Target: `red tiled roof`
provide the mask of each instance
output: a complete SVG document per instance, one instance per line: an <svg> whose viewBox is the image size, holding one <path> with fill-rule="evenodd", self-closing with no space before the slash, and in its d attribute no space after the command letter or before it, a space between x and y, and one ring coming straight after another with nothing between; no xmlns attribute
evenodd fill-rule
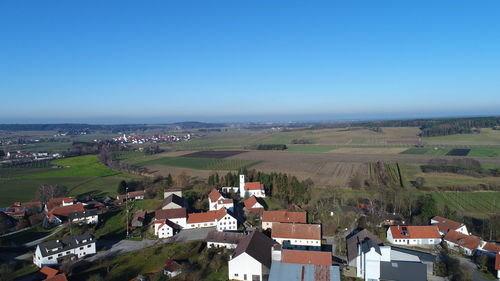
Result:
<svg viewBox="0 0 500 281"><path fill-rule="evenodd" d="M262 216L262 221L265 222L271 222L292 223L307 223L307 213L305 212L292 212L285 210L279 210L277 211L264 211L264 212Z"/></svg>
<svg viewBox="0 0 500 281"><path fill-rule="evenodd" d="M178 208L174 209L167 209L163 210L163 209L155 211L155 219L170 219L181 218L185 218L187 217L187 213L185 208Z"/></svg>
<svg viewBox="0 0 500 281"><path fill-rule="evenodd" d="M450 230L455 230L461 227L464 224L438 216L436 216L431 219L439 222L434 224L435 225L437 225L440 231L444 233L446 233Z"/></svg>
<svg viewBox="0 0 500 281"><path fill-rule="evenodd" d="M244 201L245 208L248 209L253 209L254 205L258 203L259 203L257 199L253 194L252 196L248 198L248 199ZM259 208L264 208L262 207L256 207Z"/></svg>
<svg viewBox="0 0 500 281"><path fill-rule="evenodd" d="M281 257L281 262L287 263L308 264L316 265L331 266L332 264L332 256L331 252L310 251L296 250L282 250Z"/></svg>
<svg viewBox="0 0 500 281"><path fill-rule="evenodd" d="M50 278L44 279L44 281L68 281L68 280L65 274L63 273Z"/></svg>
<svg viewBox="0 0 500 281"><path fill-rule="evenodd" d="M145 192L144 190L138 190L140 191L136 191L130 192L128 194L128 198L131 199L136 198L134 197L144 196ZM118 195L117 198L118 200L122 200L127 198L127 194L121 194L123 195Z"/></svg>
<svg viewBox="0 0 500 281"><path fill-rule="evenodd" d="M56 274L57 276L58 270L52 268L47 266L45 266L40 269L40 273L41 273L47 276L45 277L48 278L55 276Z"/></svg>
<svg viewBox="0 0 500 281"><path fill-rule="evenodd" d="M272 232L271 234L272 238L300 239L308 239L321 240L321 225L317 224L306 224L284 223L273 223Z"/></svg>
<svg viewBox="0 0 500 281"><path fill-rule="evenodd" d="M390 226L391 233L394 239L419 239L438 238L442 238L438 231L438 227L434 225L430 226ZM403 234L405 231L406 235Z"/></svg>
<svg viewBox="0 0 500 281"><path fill-rule="evenodd" d="M71 205L56 207L52 209L49 213L49 215L52 214L58 216L63 216L68 217L70 214L71 213L75 212L84 211L85 209L83 204L82 203L79 203Z"/></svg>
<svg viewBox="0 0 500 281"><path fill-rule="evenodd" d="M221 219L227 214L227 210L224 208L218 210L199 213L192 213L188 214L188 215L187 223L189 224L193 223L212 222L217 221Z"/></svg>
<svg viewBox="0 0 500 281"><path fill-rule="evenodd" d="M495 263L495 270L500 270L500 254L496 254Z"/></svg>
<svg viewBox="0 0 500 281"><path fill-rule="evenodd" d="M482 250L488 251L494 253L500 253L500 246L499 244L487 243L483 246Z"/></svg>
<svg viewBox="0 0 500 281"><path fill-rule="evenodd" d="M49 211L55 207L61 206L63 203L63 202L67 203L75 201L73 197L62 197L60 198L51 198L47 203L47 208Z"/></svg>
<svg viewBox="0 0 500 281"><path fill-rule="evenodd" d="M244 186L244 189L247 190L261 190L262 188L262 186L260 182L246 182Z"/></svg>
<svg viewBox="0 0 500 281"><path fill-rule="evenodd" d="M219 192L220 191L217 191L214 187L214 190L213 188L209 194L208 193L208 198L209 198L211 202L215 202L216 201L220 198L223 197Z"/></svg>
<svg viewBox="0 0 500 281"><path fill-rule="evenodd" d="M155 220L154 224L160 224L158 228L159 229L163 227L163 225L167 225L174 229L180 229L180 226L167 219L161 219L156 221Z"/></svg>
<svg viewBox="0 0 500 281"><path fill-rule="evenodd" d="M471 250L475 250L481 242L479 238L478 238L461 233L454 230L450 230L444 237L444 240L448 241L463 247Z"/></svg>
<svg viewBox="0 0 500 281"><path fill-rule="evenodd" d="M219 199L217 202L217 204L234 204L233 199L229 199L223 198L225 199Z"/></svg>

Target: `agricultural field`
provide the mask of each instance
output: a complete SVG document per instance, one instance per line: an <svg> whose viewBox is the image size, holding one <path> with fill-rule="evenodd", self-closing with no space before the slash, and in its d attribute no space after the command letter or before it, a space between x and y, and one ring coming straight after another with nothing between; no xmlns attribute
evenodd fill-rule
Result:
<svg viewBox="0 0 500 281"><path fill-rule="evenodd" d="M432 155L439 156L446 155L450 150L450 148L436 147L431 148L429 147L423 148L425 147L413 147L415 148L410 148L405 150L401 152L401 154L405 154L422 155Z"/></svg>
<svg viewBox="0 0 500 281"><path fill-rule="evenodd" d="M187 154L181 156L181 157L194 158L210 158L221 159L240 154L246 152L244 151L235 150L229 151L218 150L216 151L202 151L194 152Z"/></svg>
<svg viewBox="0 0 500 281"><path fill-rule="evenodd" d="M27 178L39 178L46 177L44 178L65 177L103 177L115 175L121 173L101 164L96 155L86 155L84 156L74 157L61 159L50 162L54 165L57 165L63 168L52 169L51 171L25 176Z"/></svg>
<svg viewBox="0 0 500 281"><path fill-rule="evenodd" d="M500 145L500 130L496 130L484 128L477 134L459 134L446 136L432 137L427 137L422 140L426 143L435 144L442 144L465 145Z"/></svg>
<svg viewBox="0 0 500 281"><path fill-rule="evenodd" d="M171 166L185 168L204 170L239 170L244 168L248 168L258 163L258 161L253 161L241 159L229 159L207 158L179 157L165 157L157 159L143 162L137 164L138 166L161 165Z"/></svg>
<svg viewBox="0 0 500 281"><path fill-rule="evenodd" d="M491 214L498 214L498 210L500 209L500 192L434 192L432 195L439 206L443 206L447 205L450 209L459 211L468 216L481 217Z"/></svg>
<svg viewBox="0 0 500 281"><path fill-rule="evenodd" d="M287 152L314 152L318 153L329 152L336 149L338 148L334 146L327 146L309 145L288 145Z"/></svg>

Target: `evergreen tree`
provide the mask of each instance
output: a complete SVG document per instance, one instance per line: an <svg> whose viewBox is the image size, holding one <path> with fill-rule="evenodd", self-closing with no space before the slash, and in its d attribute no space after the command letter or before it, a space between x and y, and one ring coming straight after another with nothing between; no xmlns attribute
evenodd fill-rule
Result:
<svg viewBox="0 0 500 281"><path fill-rule="evenodd" d="M126 192L127 185L126 181L122 180L118 185L117 192L119 194L125 194Z"/></svg>
<svg viewBox="0 0 500 281"><path fill-rule="evenodd" d="M166 184L168 188L169 186L169 188L173 186L173 178L171 174L169 173L166 179Z"/></svg>

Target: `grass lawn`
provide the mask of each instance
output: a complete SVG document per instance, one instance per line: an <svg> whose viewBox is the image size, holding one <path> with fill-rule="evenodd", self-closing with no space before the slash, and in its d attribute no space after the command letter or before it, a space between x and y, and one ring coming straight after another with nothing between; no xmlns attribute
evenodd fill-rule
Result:
<svg viewBox="0 0 500 281"><path fill-rule="evenodd" d="M468 155L468 156L481 157L499 157L500 155L500 148L472 148Z"/></svg>
<svg viewBox="0 0 500 281"><path fill-rule="evenodd" d="M445 155L451 150L448 148L419 148L416 147L405 150L399 154L405 154L430 155L434 155L438 156L441 155Z"/></svg>
<svg viewBox="0 0 500 281"><path fill-rule="evenodd" d="M494 130L485 128L480 130L482 131L478 134L458 134L446 136L431 137L427 137L423 139L426 142L432 143L455 144L496 144L500 143L500 130Z"/></svg>
<svg viewBox="0 0 500 281"><path fill-rule="evenodd" d="M500 192L433 192L432 195L439 206L448 205L451 209L463 212L469 215L480 217L490 214L497 214L500 207Z"/></svg>
<svg viewBox="0 0 500 281"><path fill-rule="evenodd" d="M250 167L258 163L258 161L254 161L237 159L226 159L204 158L175 157L164 157L161 158L143 162L137 164L138 166L157 165L161 165L177 167L204 170L238 170Z"/></svg>
<svg viewBox="0 0 500 281"><path fill-rule="evenodd" d="M68 177L103 177L115 175L121 173L103 165L99 160L96 155L85 155L81 156L61 159L53 161L51 163L65 167L60 169L55 169L46 172L24 176L26 178L45 178Z"/></svg>

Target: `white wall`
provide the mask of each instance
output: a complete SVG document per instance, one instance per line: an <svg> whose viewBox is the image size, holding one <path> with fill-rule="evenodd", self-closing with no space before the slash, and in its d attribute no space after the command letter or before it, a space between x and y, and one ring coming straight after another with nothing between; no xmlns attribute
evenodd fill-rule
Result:
<svg viewBox="0 0 500 281"><path fill-rule="evenodd" d="M321 240L315 239L298 239L284 238L276 237L272 236L273 239L280 244L283 245L284 241L289 241L291 245L308 246L321 246Z"/></svg>
<svg viewBox="0 0 500 281"><path fill-rule="evenodd" d="M252 275L258 275L262 279L262 274L269 274L269 270L267 267L263 266L256 260L246 253L243 253L228 262L229 266L229 279L238 280L244 280L245 273L247 276L246 280L252 280Z"/></svg>
<svg viewBox="0 0 500 281"><path fill-rule="evenodd" d="M80 258L90 254L96 254L96 245L94 241L93 243L86 245L79 246L73 249L51 255L50 256L42 257L41 252L38 245L33 259L34 264L40 267L47 265L53 265L58 264L57 259L63 257L67 255L73 254Z"/></svg>
<svg viewBox="0 0 500 281"><path fill-rule="evenodd" d="M182 208L182 206L180 206L173 202L171 202L162 207L162 209L175 209Z"/></svg>
<svg viewBox="0 0 500 281"><path fill-rule="evenodd" d="M235 249L237 246L237 244L226 243L214 242L208 242L207 240L207 247L210 248L217 248L224 247L228 249Z"/></svg>
<svg viewBox="0 0 500 281"><path fill-rule="evenodd" d="M91 216L79 219L73 219L72 222L74 223L78 223L80 222L88 224L94 224L98 223L98 215L93 215L95 216Z"/></svg>
<svg viewBox="0 0 500 281"><path fill-rule="evenodd" d="M166 224L156 223L154 225L154 234L160 238L168 238L173 236L174 235L174 231L173 228ZM161 229L160 226L160 225L162 225Z"/></svg>

